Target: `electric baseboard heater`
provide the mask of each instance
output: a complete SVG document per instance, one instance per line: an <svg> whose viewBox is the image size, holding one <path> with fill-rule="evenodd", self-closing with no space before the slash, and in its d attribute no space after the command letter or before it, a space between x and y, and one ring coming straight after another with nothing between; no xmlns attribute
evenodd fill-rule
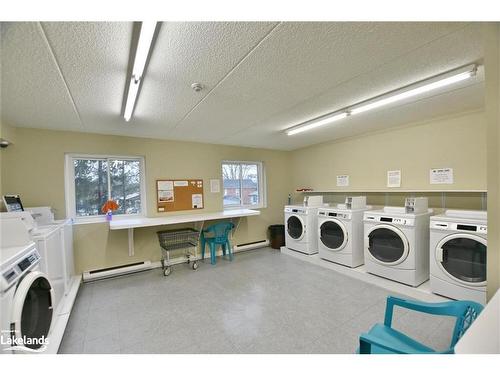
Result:
<svg viewBox="0 0 500 375"><path fill-rule="evenodd" d="M106 268L96 270L86 271L83 274L83 282L87 282L104 279L115 277L128 274L135 273L151 269L152 266L150 261L145 261L136 263Z"/></svg>

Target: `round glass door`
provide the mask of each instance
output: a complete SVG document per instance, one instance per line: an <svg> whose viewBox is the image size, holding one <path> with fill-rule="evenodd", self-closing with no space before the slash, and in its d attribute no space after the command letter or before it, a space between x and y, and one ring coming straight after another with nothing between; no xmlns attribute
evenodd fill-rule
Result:
<svg viewBox="0 0 500 375"><path fill-rule="evenodd" d="M302 238L304 232L304 228L302 220L298 217L293 215L288 218L287 223L287 231L291 238L298 240Z"/></svg>
<svg viewBox="0 0 500 375"><path fill-rule="evenodd" d="M320 239L323 244L327 247L332 250L340 250L345 247L347 240L347 236L346 232L341 223L331 220L329 220L322 223L320 227Z"/></svg>
<svg viewBox="0 0 500 375"><path fill-rule="evenodd" d="M486 264L487 244L485 239L475 236L463 234L461 235L453 235L445 238L438 246L442 254L438 260L443 270L454 278L466 284L480 285L484 285L486 281Z"/></svg>
<svg viewBox="0 0 500 375"><path fill-rule="evenodd" d="M40 349L45 343L43 338L47 338L52 321L53 311L53 291L50 283L46 277L39 272L34 272L28 274L21 282L16 292L14 303L13 316L15 324L14 333L17 337L22 339L26 347L32 349Z"/></svg>
<svg viewBox="0 0 500 375"><path fill-rule="evenodd" d="M368 251L374 259L380 263L388 265L394 265L403 262L406 258L408 254L408 243L406 238L402 232L397 228L386 225L379 225L371 230L368 235Z"/></svg>

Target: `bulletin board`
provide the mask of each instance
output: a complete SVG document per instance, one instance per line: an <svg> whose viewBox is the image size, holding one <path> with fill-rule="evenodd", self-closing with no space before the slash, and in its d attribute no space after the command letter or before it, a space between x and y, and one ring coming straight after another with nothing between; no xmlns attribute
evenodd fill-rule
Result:
<svg viewBox="0 0 500 375"><path fill-rule="evenodd" d="M171 180L160 180L156 180L157 200L157 212L166 212L186 210L203 209L204 205L203 186L203 180L199 179Z"/></svg>

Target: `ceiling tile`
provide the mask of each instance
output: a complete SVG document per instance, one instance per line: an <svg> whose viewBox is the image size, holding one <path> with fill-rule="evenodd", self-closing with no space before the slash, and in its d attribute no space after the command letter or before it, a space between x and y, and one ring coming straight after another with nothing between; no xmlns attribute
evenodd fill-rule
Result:
<svg viewBox="0 0 500 375"><path fill-rule="evenodd" d="M2 120L13 126L36 127L65 130L83 130L78 114L75 110L64 82L39 24L35 22L1 23L1 62Z"/></svg>

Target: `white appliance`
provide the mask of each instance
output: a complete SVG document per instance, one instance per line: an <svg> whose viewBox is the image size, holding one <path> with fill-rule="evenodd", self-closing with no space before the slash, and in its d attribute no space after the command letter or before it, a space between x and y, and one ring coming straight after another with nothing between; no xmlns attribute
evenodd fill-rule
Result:
<svg viewBox="0 0 500 375"><path fill-rule="evenodd" d="M1 227L2 240L0 250L0 353L29 352L43 352L47 347L54 316L54 298L52 286L47 276L39 270L40 255L37 250L35 244L30 239L20 219L2 220Z"/></svg>
<svg viewBox="0 0 500 375"><path fill-rule="evenodd" d="M64 265L64 285L65 295L69 292L73 276L75 276L73 243L73 220L71 219L55 220L52 208L47 206L45 207L28 207L24 209L31 213L35 221L37 228L42 229L57 226L61 231L61 237L64 257L62 258Z"/></svg>
<svg viewBox="0 0 500 375"><path fill-rule="evenodd" d="M380 210L368 211L364 212L364 258L367 272L412 286L417 286L429 279L429 219L432 213L425 203L426 198L406 198L405 207L385 207Z"/></svg>
<svg viewBox="0 0 500 375"><path fill-rule="evenodd" d="M306 207L298 205L296 206L293 205L284 207L285 225L285 246L289 249L301 252L307 254L314 254L318 253L317 242L317 213L318 207Z"/></svg>
<svg viewBox="0 0 500 375"><path fill-rule="evenodd" d="M53 303L55 311L58 315L61 301L66 293L64 249L64 233L61 225L52 225L37 227L37 226L30 212L24 211L22 212L9 212L0 214L1 224L3 226L10 221L14 220L19 221L24 225L24 231L28 233L32 240L35 244L41 258L39 263L40 269L49 279L54 292L54 299ZM17 237L21 236L20 230L14 236Z"/></svg>
<svg viewBox="0 0 500 375"><path fill-rule="evenodd" d="M430 281L431 289L434 293L455 299L464 300L472 300L484 304L486 303L486 295L487 227L487 211L446 210L444 214L431 217L430 222Z"/></svg>
<svg viewBox="0 0 500 375"><path fill-rule="evenodd" d="M351 267L358 267L364 263L363 238L363 212L372 208L366 205L366 197L362 196L360 197L346 197L346 204L340 204L336 207L326 208L320 208L318 211L318 246L319 256L323 259Z"/></svg>

